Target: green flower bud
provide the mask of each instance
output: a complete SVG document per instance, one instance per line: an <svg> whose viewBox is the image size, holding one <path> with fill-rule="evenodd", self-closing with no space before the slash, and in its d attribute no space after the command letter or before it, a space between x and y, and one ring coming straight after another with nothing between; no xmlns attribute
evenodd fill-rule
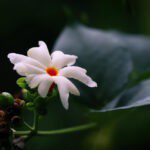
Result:
<svg viewBox="0 0 150 150"><path fill-rule="evenodd" d="M30 110L32 111L34 108L34 103L30 102L28 102L27 104L26 102L26 107Z"/></svg>
<svg viewBox="0 0 150 150"><path fill-rule="evenodd" d="M27 88L27 84L25 79L26 78L22 77L17 80L17 84L19 87L24 89Z"/></svg>
<svg viewBox="0 0 150 150"><path fill-rule="evenodd" d="M13 105L14 103L14 98L13 97L10 93L4 92L0 94L0 108L4 109L8 107L9 106Z"/></svg>
<svg viewBox="0 0 150 150"><path fill-rule="evenodd" d="M36 92L33 92L26 89L23 89L22 91L23 97L25 101L32 101L36 98L37 94Z"/></svg>

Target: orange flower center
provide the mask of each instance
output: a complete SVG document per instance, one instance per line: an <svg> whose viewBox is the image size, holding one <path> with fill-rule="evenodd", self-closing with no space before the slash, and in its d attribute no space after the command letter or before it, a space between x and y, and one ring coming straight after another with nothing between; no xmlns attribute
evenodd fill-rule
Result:
<svg viewBox="0 0 150 150"><path fill-rule="evenodd" d="M48 68L47 67L46 72L51 76L57 76L58 74L58 70L56 68L52 67Z"/></svg>

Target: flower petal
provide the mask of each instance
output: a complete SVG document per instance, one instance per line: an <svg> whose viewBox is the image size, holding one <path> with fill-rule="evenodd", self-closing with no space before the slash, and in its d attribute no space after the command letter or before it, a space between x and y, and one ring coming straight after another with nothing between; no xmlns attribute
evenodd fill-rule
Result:
<svg viewBox="0 0 150 150"><path fill-rule="evenodd" d="M53 80L49 77L51 76L45 76L44 78L39 85L38 90L39 95L44 98L47 96L50 88L53 83Z"/></svg>
<svg viewBox="0 0 150 150"><path fill-rule="evenodd" d="M28 84L31 89L36 88L42 81L43 79L44 81L46 77L47 79L47 74L30 74L32 75L28 75L26 78L26 80Z"/></svg>
<svg viewBox="0 0 150 150"><path fill-rule="evenodd" d="M60 51L56 51L54 52L53 52L51 56L52 56L52 64L50 65L54 66L59 69L65 67L63 66L67 66L75 64L76 60L78 57L74 55L67 55Z"/></svg>
<svg viewBox="0 0 150 150"><path fill-rule="evenodd" d="M44 70L37 67L33 66L29 64L23 63L17 63L16 65L15 63L14 70L16 70L18 74L22 76L26 76L30 74L41 74L46 72Z"/></svg>
<svg viewBox="0 0 150 150"><path fill-rule="evenodd" d="M97 83L92 80L87 74L86 76L84 69L83 71L80 67L68 66L70 67L66 67L60 70L60 75L64 76L68 78L73 78L80 81L81 82L90 87L97 87Z"/></svg>
<svg viewBox="0 0 150 150"><path fill-rule="evenodd" d="M28 50L27 55L32 58L37 60L43 64L44 66L49 67L51 63L51 59L47 46L43 41L39 41L39 47L35 47Z"/></svg>
<svg viewBox="0 0 150 150"><path fill-rule="evenodd" d="M69 67L65 67L61 69L60 70L60 75L64 75L64 72L65 74L68 70L80 72L85 74L86 72L87 74L87 70L83 68L76 66L67 66Z"/></svg>
<svg viewBox="0 0 150 150"><path fill-rule="evenodd" d="M9 58L12 64L20 63L21 62L29 64L35 66L45 69L45 67L38 61L29 57L19 54L14 53L10 53L9 55L8 53L8 58Z"/></svg>
<svg viewBox="0 0 150 150"><path fill-rule="evenodd" d="M68 100L69 96L69 92L72 94L77 95L79 96L80 94L78 90L73 83L66 78L62 76L57 76L53 77L53 79L55 83L56 84L57 84L60 96L60 98L65 109L68 109L69 105Z"/></svg>

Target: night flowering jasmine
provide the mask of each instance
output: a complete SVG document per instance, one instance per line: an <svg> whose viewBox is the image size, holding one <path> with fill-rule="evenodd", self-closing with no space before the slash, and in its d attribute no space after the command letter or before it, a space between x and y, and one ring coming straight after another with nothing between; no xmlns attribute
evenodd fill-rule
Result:
<svg viewBox="0 0 150 150"><path fill-rule="evenodd" d="M60 96L63 105L67 110L69 105L68 103L69 93L76 95L81 95L76 87L68 78L72 78L78 80L86 85L90 87L97 87L97 85L86 73L87 71L81 67L73 66L76 62L77 56L73 55L67 55L60 51L56 51L54 52L50 55L46 44L42 41L39 42L39 47L35 47L28 50L27 55L29 56L25 56L20 54L12 53L7 56L14 65L14 70L16 70L19 75L27 77L26 78L26 80L28 84L31 89L38 88L38 92L41 97L45 98L48 94L50 90L54 85L55 84L57 85Z"/></svg>

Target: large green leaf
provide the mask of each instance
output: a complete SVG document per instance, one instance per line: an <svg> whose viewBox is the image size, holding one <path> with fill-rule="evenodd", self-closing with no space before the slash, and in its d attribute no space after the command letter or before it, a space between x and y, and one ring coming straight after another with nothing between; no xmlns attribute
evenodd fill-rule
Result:
<svg viewBox="0 0 150 150"><path fill-rule="evenodd" d="M135 71L139 73L150 72L150 58L149 60L150 54L150 38L148 37L136 35L136 36L124 34L119 33L115 33L117 34L114 34L118 40L120 40L124 46L130 53L132 58L134 68L134 72Z"/></svg>
<svg viewBox="0 0 150 150"><path fill-rule="evenodd" d="M118 126L125 126L125 125L129 127L129 131L128 129L126 130L129 136L130 135L129 132L131 125L135 127L133 128L135 132L137 126L136 124L143 126L145 129L145 127L149 121L141 118L145 118L147 116L147 119L149 119L149 115L147 115L149 113L150 97L150 80L148 80L138 84L138 85L128 90L123 93L118 97L111 102L106 105L105 107L100 110L91 110L91 112L89 114L90 119L97 122L98 123L100 128L108 128L109 130L110 126L112 126L116 128L117 131L118 129L117 125ZM112 133L108 133L111 134L112 136ZM140 116L143 115L142 117Z"/></svg>
<svg viewBox="0 0 150 150"><path fill-rule="evenodd" d="M102 31L90 28L77 24L70 26L66 27L58 39L54 47L54 50L59 49L66 53L73 54L77 55L79 58L76 64L87 69L89 74L98 84L98 88L92 89L87 88L87 87L80 84L79 85L81 92L81 97L77 99L82 99L83 102L87 101L94 105L98 103L102 105L111 99L118 94L128 81L128 77L132 70L132 63L130 55L127 50L125 50L123 45L119 41L116 37L114 39L114 34L106 33Z"/></svg>
<svg viewBox="0 0 150 150"><path fill-rule="evenodd" d="M117 94L121 93L125 90L126 84L130 85L134 85L136 82L132 79L136 78L137 81L141 74L144 74L142 78L150 78L149 74L147 74L150 70L150 58L149 60L150 54L150 39L143 36L136 36L124 34L118 32L110 31L103 31L86 27L80 24L74 24L66 27L58 39L54 47L54 50L59 49L66 53L78 55L79 59L76 64L87 69L89 74L98 84L98 88L90 89L78 83L81 91L81 97L82 101L91 102L88 104L95 104L99 103L102 106L108 106L113 104L116 102L118 107L127 108L134 107L142 105L147 105L149 102L149 98L145 97L146 98L142 97L142 101L131 103L132 102L127 103L131 99L124 99L125 103L121 103L123 98L118 98L112 101L111 100L115 97L117 97ZM132 80L128 80L130 75L135 78L129 78ZM141 92L140 90L135 92ZM132 91L135 95L134 90ZM111 109L116 109L115 107Z"/></svg>
<svg viewBox="0 0 150 150"><path fill-rule="evenodd" d="M129 114L133 113L131 112L136 112L135 110L139 111L139 109L145 111L145 110L149 110L150 100L150 80L145 80L134 87L129 89L125 91L116 98L113 100L100 110L91 110L91 111L90 115L91 119L98 121L101 125L104 125L109 122L109 123L113 121L114 122L115 120L115 122L123 118L130 116ZM142 108L144 109L141 109Z"/></svg>
<svg viewBox="0 0 150 150"><path fill-rule="evenodd" d="M149 60L150 54L150 39L149 37L136 35L136 36L124 34L119 33L115 33L114 36L115 38L115 35L123 46L124 44L124 48L130 53L132 59L133 65L133 71L131 76L130 77L131 80L130 81L129 85L132 86L143 80L150 78L150 58Z"/></svg>
<svg viewBox="0 0 150 150"><path fill-rule="evenodd" d="M141 106L150 105L150 80L145 80L147 81L144 81L140 83L134 87L130 89L127 90L120 95L105 106L101 111L102 112L110 111L115 110L129 109L132 108Z"/></svg>

